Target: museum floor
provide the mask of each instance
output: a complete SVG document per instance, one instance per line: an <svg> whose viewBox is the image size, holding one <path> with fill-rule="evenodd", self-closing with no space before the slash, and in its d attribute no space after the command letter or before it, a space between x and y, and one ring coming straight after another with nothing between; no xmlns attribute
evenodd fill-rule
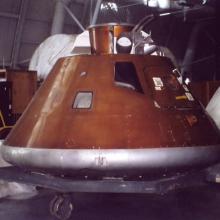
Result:
<svg viewBox="0 0 220 220"><path fill-rule="evenodd" d="M71 194L71 198L73 205L73 212L70 219L103 219L112 219L116 220L129 219L163 220L220 220L220 185L208 184L207 185L179 190L174 192L170 192L164 195L131 194L95 194L77 193ZM45 190L40 190L38 195L28 200L20 200L0 199L0 219L9 220L51 220L56 218L50 215L49 204L55 194L53 192Z"/></svg>

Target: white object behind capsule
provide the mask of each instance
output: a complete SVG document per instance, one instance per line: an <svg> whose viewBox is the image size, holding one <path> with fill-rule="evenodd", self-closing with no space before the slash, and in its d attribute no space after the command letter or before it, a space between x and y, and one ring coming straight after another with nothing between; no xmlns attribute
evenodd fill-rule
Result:
<svg viewBox="0 0 220 220"><path fill-rule="evenodd" d="M32 70L37 71L38 75L38 79L45 79L58 59L62 57L65 57L70 56L76 54L86 54L90 53L90 48L89 35L88 31L84 31L82 34L76 35L59 34L51 36L41 43L35 51L31 59L29 66L29 70Z"/></svg>
<svg viewBox="0 0 220 220"><path fill-rule="evenodd" d="M215 122L218 128L220 129L220 87L219 87L209 102L206 108L206 110L208 113L212 118Z"/></svg>
<svg viewBox="0 0 220 220"><path fill-rule="evenodd" d="M29 66L29 70L32 70L37 71L38 75L38 79L45 79L58 59L61 57L63 57L71 55L71 50L72 52L74 41L75 43L76 35L57 34L50 37L41 43L35 51L31 59Z"/></svg>

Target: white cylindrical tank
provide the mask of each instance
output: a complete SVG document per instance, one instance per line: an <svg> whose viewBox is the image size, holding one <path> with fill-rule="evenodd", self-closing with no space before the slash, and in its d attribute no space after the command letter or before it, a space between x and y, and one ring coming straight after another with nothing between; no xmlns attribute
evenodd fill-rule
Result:
<svg viewBox="0 0 220 220"><path fill-rule="evenodd" d="M206 110L208 113L212 118L215 122L218 128L220 129L220 86L214 94L207 106L206 109Z"/></svg>
<svg viewBox="0 0 220 220"><path fill-rule="evenodd" d="M50 37L41 43L35 51L31 59L29 66L29 70L32 70L37 71L38 75L38 79L45 79L57 60L61 57L72 55L71 54L76 37L76 35L58 34Z"/></svg>
<svg viewBox="0 0 220 220"><path fill-rule="evenodd" d="M70 56L76 54L86 54L90 53L90 46L89 35L88 31L84 31L84 32L78 35L58 34L51 36L41 43L35 51L31 59L29 66L29 70L32 70L37 71L38 75L38 79L45 79L58 59L62 57Z"/></svg>

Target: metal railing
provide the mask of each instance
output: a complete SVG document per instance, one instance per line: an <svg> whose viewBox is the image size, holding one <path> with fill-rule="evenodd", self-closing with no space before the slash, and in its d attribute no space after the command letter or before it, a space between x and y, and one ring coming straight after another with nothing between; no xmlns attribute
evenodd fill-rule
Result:
<svg viewBox="0 0 220 220"><path fill-rule="evenodd" d="M10 126L6 125L2 112L0 110L0 122L1 122L3 126L1 127L0 128L0 132L5 129L11 128L14 126Z"/></svg>

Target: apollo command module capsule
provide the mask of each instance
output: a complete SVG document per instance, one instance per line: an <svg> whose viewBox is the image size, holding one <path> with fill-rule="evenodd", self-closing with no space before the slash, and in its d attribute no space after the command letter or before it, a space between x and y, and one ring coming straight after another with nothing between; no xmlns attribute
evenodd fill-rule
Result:
<svg viewBox="0 0 220 220"><path fill-rule="evenodd" d="M219 132L214 124L198 101L192 95L187 86L181 83L178 71L167 57L151 55L158 52L158 48L146 37L139 38L131 25L107 24L89 27L91 46L91 54L75 55L59 59L49 75L34 97L26 110L3 144L2 153L4 159L13 165L31 170L37 170L41 172L74 175L82 174L87 176L94 174L101 177L116 176L146 176L151 173L162 175L169 172L179 172L208 166L220 162L220 139Z"/></svg>

